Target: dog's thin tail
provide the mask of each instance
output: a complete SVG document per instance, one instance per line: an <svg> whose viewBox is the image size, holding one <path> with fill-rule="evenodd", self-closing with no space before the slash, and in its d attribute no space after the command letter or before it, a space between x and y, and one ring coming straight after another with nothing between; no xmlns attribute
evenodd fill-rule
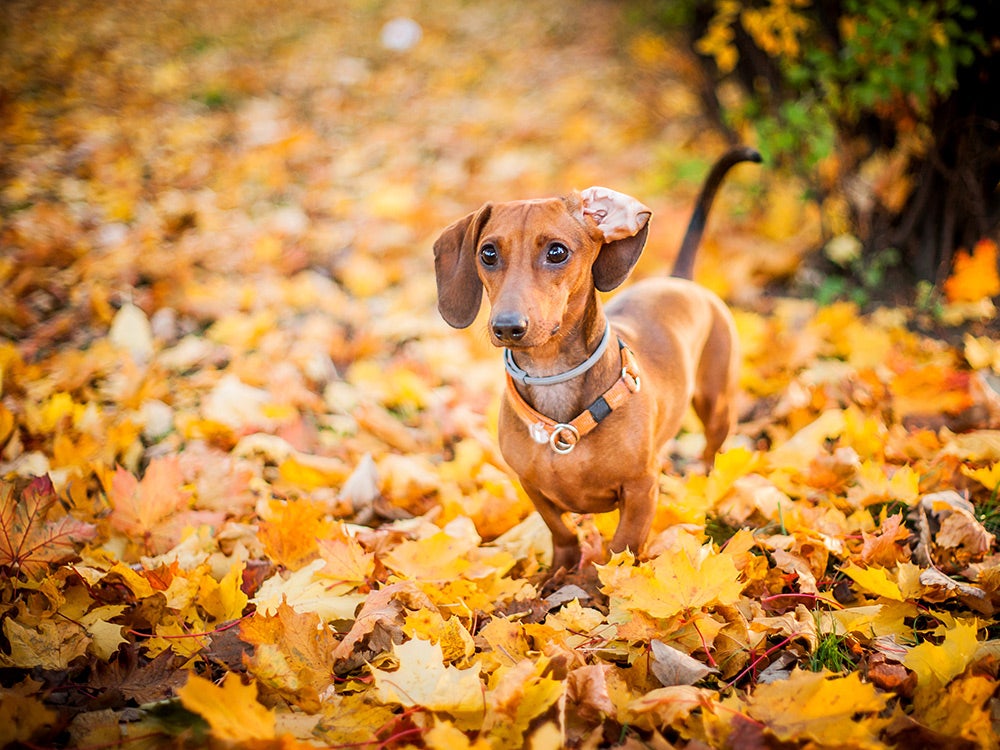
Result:
<svg viewBox="0 0 1000 750"><path fill-rule="evenodd" d="M671 275L678 278L692 279L695 256L704 230L710 208L717 192L727 172L735 165L742 162L762 163L762 157L755 149L745 146L738 146L730 149L717 161L707 176L703 185L685 235Z"/></svg>

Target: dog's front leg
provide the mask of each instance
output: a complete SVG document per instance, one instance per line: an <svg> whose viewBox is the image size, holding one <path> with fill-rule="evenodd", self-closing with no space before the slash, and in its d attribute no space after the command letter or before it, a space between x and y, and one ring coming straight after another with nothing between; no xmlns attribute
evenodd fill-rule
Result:
<svg viewBox="0 0 1000 750"><path fill-rule="evenodd" d="M629 549L637 558L642 550L651 528L658 494L658 474L650 473L644 477L626 482L622 488L622 498L620 502L620 520L610 545L610 552L615 553Z"/></svg>
<svg viewBox="0 0 1000 750"><path fill-rule="evenodd" d="M550 531L552 536L553 548L553 558L551 569L554 572L562 568L569 572L579 567L581 559L581 550L578 538L575 532L567 526L563 519L563 512L539 491L533 487L522 482L522 486Z"/></svg>

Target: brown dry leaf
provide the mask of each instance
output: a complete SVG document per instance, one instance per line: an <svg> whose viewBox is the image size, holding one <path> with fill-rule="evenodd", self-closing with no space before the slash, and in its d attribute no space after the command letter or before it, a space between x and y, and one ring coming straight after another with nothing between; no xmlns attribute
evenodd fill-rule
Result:
<svg viewBox="0 0 1000 750"><path fill-rule="evenodd" d="M653 660L651 670L664 687L679 685L691 685L718 671L710 667L679 650L655 639L650 642Z"/></svg>
<svg viewBox="0 0 1000 750"><path fill-rule="evenodd" d="M45 575L52 564L63 562L75 556L79 545L95 536L96 530L93 525L81 522L67 515L50 518L59 501L48 475L34 479L19 491L15 485L0 480L0 564L13 572L22 572L32 578L39 578Z"/></svg>

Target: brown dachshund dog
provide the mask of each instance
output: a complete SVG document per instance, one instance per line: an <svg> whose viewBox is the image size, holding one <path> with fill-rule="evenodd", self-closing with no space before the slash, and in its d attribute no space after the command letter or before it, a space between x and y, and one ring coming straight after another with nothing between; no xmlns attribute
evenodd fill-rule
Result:
<svg viewBox="0 0 1000 750"><path fill-rule="evenodd" d="M604 307L598 293L615 289L627 279L646 241L651 211L635 199L599 186L558 198L487 204L445 229L434 246L439 312L452 327L465 328L477 317L484 287L492 307L488 325L493 344L504 349L509 382L500 411L499 438L500 450L551 531L554 551L552 570L579 566L581 552L576 533L562 521L563 512L596 513L620 509L620 520L609 549L639 554L651 527L658 491L661 447L677 433L690 402L705 428L704 462L709 466L735 423L733 399L740 365L733 316L717 296L691 281L693 260L713 198L726 172L739 161L761 161L756 151L740 146L724 154L706 178L671 277L635 282Z"/></svg>

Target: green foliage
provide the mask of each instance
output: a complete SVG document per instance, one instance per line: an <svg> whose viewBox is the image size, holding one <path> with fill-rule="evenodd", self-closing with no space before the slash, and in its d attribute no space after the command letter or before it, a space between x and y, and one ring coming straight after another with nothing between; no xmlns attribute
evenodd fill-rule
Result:
<svg viewBox="0 0 1000 750"><path fill-rule="evenodd" d="M822 23L818 10L805 0L769 0L765 3L751 3L737 12L731 0L716 0L707 33L696 43L700 52L714 57L723 74L736 65L735 31L742 31L770 60L768 75L755 78L753 93L742 107L728 113L734 126L751 122L757 133L761 152L773 163L782 163L801 171L809 171L836 149L838 131L849 129L870 115L909 127L928 120L932 105L956 89L958 68L972 63L977 53L986 52L982 33L969 29L976 16L976 5L969 0L843 0L833 27Z"/></svg>
<svg viewBox="0 0 1000 750"><path fill-rule="evenodd" d="M851 654L847 640L844 636L832 632L820 635L817 647L809 658L809 667L811 671L818 672L825 669L836 673L849 671L855 667L855 661Z"/></svg>
<svg viewBox="0 0 1000 750"><path fill-rule="evenodd" d="M1000 533L1000 484L992 490L988 500L978 505L976 509L976 517L983 525L986 530L995 535Z"/></svg>
<svg viewBox="0 0 1000 750"><path fill-rule="evenodd" d="M858 254L841 265L846 275L833 275L825 276L813 295L820 305L824 306L839 300L848 299L863 308L868 305L882 288L890 271L898 266L901 260L899 252L893 248L887 248L868 255Z"/></svg>

